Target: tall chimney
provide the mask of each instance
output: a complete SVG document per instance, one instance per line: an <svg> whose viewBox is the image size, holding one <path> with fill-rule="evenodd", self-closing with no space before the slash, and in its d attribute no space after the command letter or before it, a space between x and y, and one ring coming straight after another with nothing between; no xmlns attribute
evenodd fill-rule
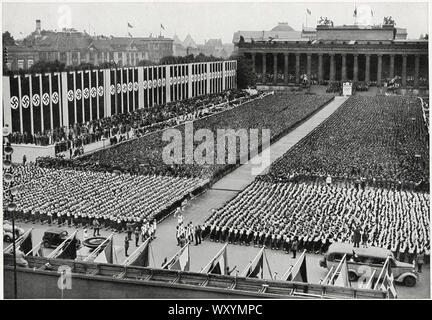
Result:
<svg viewBox="0 0 432 320"><path fill-rule="evenodd" d="M36 31L39 35L41 32L41 20L37 19L39 20L36 20Z"/></svg>

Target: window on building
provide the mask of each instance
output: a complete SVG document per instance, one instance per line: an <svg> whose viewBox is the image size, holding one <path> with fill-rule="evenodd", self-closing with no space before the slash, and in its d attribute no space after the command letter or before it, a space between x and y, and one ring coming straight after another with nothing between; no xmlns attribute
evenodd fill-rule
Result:
<svg viewBox="0 0 432 320"><path fill-rule="evenodd" d="M18 59L17 65L18 69L24 69L24 60L20 59L19 61Z"/></svg>
<svg viewBox="0 0 432 320"><path fill-rule="evenodd" d="M34 63L33 59L28 59L27 64L29 69L30 68L31 68Z"/></svg>

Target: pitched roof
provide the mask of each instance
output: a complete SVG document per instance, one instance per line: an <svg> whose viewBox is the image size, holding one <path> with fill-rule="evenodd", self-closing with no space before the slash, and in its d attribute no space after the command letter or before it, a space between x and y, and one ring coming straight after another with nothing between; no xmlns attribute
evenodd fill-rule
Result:
<svg viewBox="0 0 432 320"><path fill-rule="evenodd" d="M192 35L188 34L183 42L184 47L189 48L187 47L192 48L197 48L197 46L195 42L191 36Z"/></svg>
<svg viewBox="0 0 432 320"><path fill-rule="evenodd" d="M295 31L292 27L287 24L289 23L283 22L281 23L277 23L279 24L270 30L272 31Z"/></svg>

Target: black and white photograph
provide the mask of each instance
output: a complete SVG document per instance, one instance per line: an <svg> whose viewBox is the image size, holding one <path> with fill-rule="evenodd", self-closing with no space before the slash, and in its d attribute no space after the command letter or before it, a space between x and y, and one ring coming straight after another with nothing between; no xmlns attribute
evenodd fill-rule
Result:
<svg viewBox="0 0 432 320"><path fill-rule="evenodd" d="M154 1L130 2L96 1L1 1L2 55L2 224L1 297L6 300L90 300L165 300L171 304L160 315L201 317L223 315L264 315L270 308L261 303L270 300L431 300L430 254L431 232L430 222L429 45L431 2L425 1ZM209 308L189 305L192 300L217 301ZM224 305L231 300L252 300L251 304Z"/></svg>

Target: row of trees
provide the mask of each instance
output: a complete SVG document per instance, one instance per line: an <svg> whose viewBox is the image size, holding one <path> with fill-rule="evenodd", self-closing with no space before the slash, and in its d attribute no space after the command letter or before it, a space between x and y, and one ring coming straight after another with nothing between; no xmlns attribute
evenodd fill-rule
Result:
<svg viewBox="0 0 432 320"><path fill-rule="evenodd" d="M85 70L89 70L105 69L114 67L113 63L105 62L97 66L90 63L82 63L76 66L67 66L63 63L57 60L55 61L38 61L28 70L11 71L7 69L7 67L4 62L3 67L4 75L9 75L19 74L23 76L25 74L33 74L49 72L56 72ZM163 65L187 63L222 61L223 59L212 57L214 56L206 56L202 54L194 56L193 54L183 57L168 56L163 58L157 63L147 60L143 60L139 61L138 66ZM237 82L238 88L245 88L255 86L256 80L256 75L252 72L252 68L245 58L241 56L231 56L230 60L237 60Z"/></svg>

